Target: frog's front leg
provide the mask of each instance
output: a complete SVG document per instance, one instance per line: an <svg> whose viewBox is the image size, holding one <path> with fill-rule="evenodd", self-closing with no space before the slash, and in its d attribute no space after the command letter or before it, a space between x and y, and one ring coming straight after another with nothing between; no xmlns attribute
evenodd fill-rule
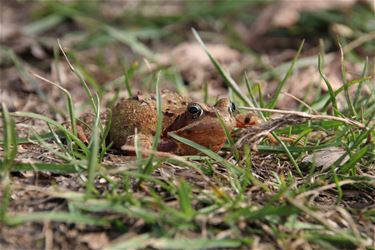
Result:
<svg viewBox="0 0 375 250"><path fill-rule="evenodd" d="M121 148L127 155L135 155L136 148L136 144L138 141L138 144L142 152L142 149L149 150L152 148L153 138L152 136L139 133L140 134L135 134L127 136L125 143Z"/></svg>
<svg viewBox="0 0 375 250"><path fill-rule="evenodd" d="M84 114L80 116L77 120L77 125L76 123L77 129L77 135L80 140L86 144L90 142L92 135L92 127L96 118L95 114L93 113L84 113ZM106 125L107 125L108 119L108 111L107 111L100 113L100 120L101 124Z"/></svg>
<svg viewBox="0 0 375 250"><path fill-rule="evenodd" d="M186 155L198 153L197 152L194 148L192 148L171 138L162 138L157 148L157 150L162 152L166 152L177 155Z"/></svg>
<svg viewBox="0 0 375 250"><path fill-rule="evenodd" d="M83 143L88 144L91 137L91 135L85 131L84 126L80 125L82 124L77 124L77 136Z"/></svg>
<svg viewBox="0 0 375 250"><path fill-rule="evenodd" d="M151 150L153 145L154 137L149 135L141 134L131 135L127 137L126 142L121 148L127 155L135 155L136 146L135 145L137 139L142 153L143 150ZM178 142L173 139L169 138L160 138L159 145L158 143L157 151L163 152L167 152L172 154L181 155L192 154L196 152L196 150L183 144Z"/></svg>

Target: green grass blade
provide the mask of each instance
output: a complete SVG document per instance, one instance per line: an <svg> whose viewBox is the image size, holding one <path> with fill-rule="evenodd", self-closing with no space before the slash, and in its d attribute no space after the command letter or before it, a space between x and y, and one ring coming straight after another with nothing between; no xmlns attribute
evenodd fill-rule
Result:
<svg viewBox="0 0 375 250"><path fill-rule="evenodd" d="M304 40L303 40L300 45L298 50L292 61L288 70L283 79L281 80L277 86L277 87L273 96L267 105L267 108L271 108L271 109L275 107L277 103L277 101L282 89L284 86L286 82L293 72L294 71L294 67L301 52L304 45Z"/></svg>
<svg viewBox="0 0 375 250"><path fill-rule="evenodd" d="M153 53L143 44L139 41L138 41L137 37L132 34L122 30L109 26L104 25L103 27L106 32L112 37L123 43L127 45L135 52L149 59L153 60L154 58L154 53Z"/></svg>
<svg viewBox="0 0 375 250"><path fill-rule="evenodd" d="M192 193L190 185L185 181L181 179L177 190L180 207L182 211L185 215L187 220L189 220L193 217L194 213L195 213L192 205L191 200Z"/></svg>
<svg viewBox="0 0 375 250"><path fill-rule="evenodd" d="M159 86L160 74L160 72L158 72L156 79L155 88L156 98L157 118L157 125L156 130L152 147L153 150L157 150L157 149L160 139L162 132L163 119L162 106L162 99Z"/></svg>
<svg viewBox="0 0 375 250"><path fill-rule="evenodd" d="M295 168L300 176L303 177L302 171L301 171L297 162L294 158L289 149L283 141L277 136L275 132L271 132L272 135L284 149L288 157L292 164Z"/></svg>
<svg viewBox="0 0 375 250"><path fill-rule="evenodd" d="M126 70L124 67L124 84L128 93L129 98L130 97L133 96L131 85L130 81L134 74L138 68L138 63L132 63L130 67Z"/></svg>
<svg viewBox="0 0 375 250"><path fill-rule="evenodd" d="M240 159L240 155L238 150L236 146L232 136L225 124L223 119L220 114L221 113L216 113L216 115L219 120L220 124L223 129L226 136L228 142L230 146L232 153L237 161L241 160Z"/></svg>
<svg viewBox="0 0 375 250"><path fill-rule="evenodd" d="M98 213L99 212L111 212L119 214L127 215L127 216L136 218L140 218L144 220L148 223L156 223L160 218L160 214L157 213L148 209L136 206L125 206L120 203L117 204L113 202L102 199L89 199L86 201L79 200L75 201L70 201L73 205L85 211L94 212Z"/></svg>
<svg viewBox="0 0 375 250"><path fill-rule="evenodd" d="M364 82L360 82L360 83L357 89L356 90L354 101L353 101L355 106L357 107L358 105L358 103L361 92L362 91ZM365 60L361 76L361 78L365 78L368 73L368 68L369 60L367 56Z"/></svg>
<svg viewBox="0 0 375 250"><path fill-rule="evenodd" d="M255 210L252 208L248 207L235 212L228 217L228 219L232 219L242 217L242 216L248 220L258 220L263 219L268 216L285 216L289 215L298 214L299 210L296 208L290 205L285 205L275 206L268 204L267 204L260 208Z"/></svg>
<svg viewBox="0 0 375 250"><path fill-rule="evenodd" d="M59 47L65 58L72 72L76 75L84 89L88 97L89 97L90 103L93 109L94 113L97 113L98 108L96 105L94 97L92 94L92 93L88 86L82 73L71 64L59 40L57 40L58 42Z"/></svg>
<svg viewBox="0 0 375 250"><path fill-rule="evenodd" d="M96 104L98 108L97 112L95 115L95 120L93 125L92 126L92 133L91 140L89 145L88 164L87 169L88 167L88 178L86 184L86 195L89 195L93 192L94 188L94 180L96 175L96 171L98 166L98 158L100 142L99 134L100 116L100 105L99 98L97 95L97 102Z"/></svg>
<svg viewBox="0 0 375 250"><path fill-rule="evenodd" d="M33 134L40 145L42 147L47 149L47 150L55 155L61 159L65 160L65 161L69 162L73 159L71 155L71 154L68 153L67 150L64 150L61 152L52 147L51 144L50 144L46 142L37 135L37 133ZM49 127L51 126L49 125L48 125ZM58 141L60 140L58 139L57 139ZM60 143L58 142L57 142L58 144ZM74 152L69 152L72 153Z"/></svg>
<svg viewBox="0 0 375 250"><path fill-rule="evenodd" d="M85 153L86 154L88 154L88 149L86 145L76 136L69 131L69 130L59 123L45 116L38 114L30 112L15 112L11 114L13 115L12 116L22 117L26 117L30 118L44 121L56 127L61 131L68 137L74 141Z"/></svg>
<svg viewBox="0 0 375 250"><path fill-rule="evenodd" d="M192 31L196 39L199 43L208 56L211 61L222 77L224 81L236 94L246 105L250 106L252 105L251 101L247 96L243 94L243 92L239 87L237 83L234 80L221 66L218 62L211 54L200 37L197 31L193 28L192 27Z"/></svg>
<svg viewBox="0 0 375 250"><path fill-rule="evenodd" d="M371 128L362 130L360 134L357 135L357 136L352 142L346 153L342 155L339 159L336 160L332 167L332 168L336 168L340 166L342 161L348 156L350 152L351 152L357 148L359 148L362 143L369 137L369 135L374 128L373 127ZM352 157L353 161L358 161L353 158Z"/></svg>
<svg viewBox="0 0 375 250"><path fill-rule="evenodd" d="M111 148L112 144L111 142L109 145L107 145L106 140L109 134L112 122L112 110L110 109L108 109L107 114L107 123L103 125L105 126L101 137L101 141L100 144L102 149L100 155L100 159L102 160L107 151Z"/></svg>
<svg viewBox="0 0 375 250"><path fill-rule="evenodd" d="M260 107L260 106L257 102L251 86L250 80L248 78L247 74L245 74L245 81L246 85L250 98L252 106L253 107ZM264 121L266 121L266 118L263 112L261 111L256 111L256 112L260 118Z"/></svg>
<svg viewBox="0 0 375 250"><path fill-rule="evenodd" d="M335 97L341 93L341 92L345 90L345 88L348 88L356 84L361 85L365 82L371 79L371 77L367 76L366 76L359 79L352 80L346 83L346 85L344 86L339 87L338 89L334 91L334 95ZM328 104L329 104L330 98L328 98L330 97L326 98L325 103L323 107L323 109L327 108Z"/></svg>
<svg viewBox="0 0 375 250"><path fill-rule="evenodd" d="M36 77L56 87L63 92L67 100L67 104L70 121L72 127L72 131L75 136L77 136L77 130L76 119L75 110L72 97L69 91L61 86L60 85L48 80L41 76L37 74L34 74Z"/></svg>
<svg viewBox="0 0 375 250"><path fill-rule="evenodd" d="M16 140L17 144L22 144L29 143L34 140L36 140L36 136L31 136L29 137L17 137ZM45 133L38 135L40 139L41 138L45 140L52 139L54 138L54 137L53 133L49 132L47 133ZM4 145L4 140L0 140L0 145Z"/></svg>
<svg viewBox="0 0 375 250"><path fill-rule="evenodd" d="M352 100L349 93L348 87L348 83L346 75L346 70L345 66L344 53L342 46L338 40L338 44L340 49L340 53L341 71L341 75L343 83L344 90L345 96L349 109L351 115L353 116L357 116Z"/></svg>
<svg viewBox="0 0 375 250"><path fill-rule="evenodd" d="M106 226L110 224L107 220L99 218L81 214L76 214L61 212L33 212L35 213L23 214L14 214L6 216L6 224L9 225L14 226L28 222L40 222L48 220L48 221L52 221L68 223L83 224L89 225Z"/></svg>
<svg viewBox="0 0 375 250"><path fill-rule="evenodd" d="M11 171L14 172L24 171L43 172L49 172L51 173L62 174L77 173L82 172L73 164L52 163L24 163L16 161L15 160L14 165L14 166ZM0 164L4 164L2 160L0 160Z"/></svg>
<svg viewBox="0 0 375 250"><path fill-rule="evenodd" d="M370 148L370 146L368 145L366 145L353 155L352 156L349 161L340 168L339 172L345 174L346 174L352 169L355 167L357 162L361 160L363 156L367 153Z"/></svg>
<svg viewBox="0 0 375 250"><path fill-rule="evenodd" d="M288 146L288 150L292 153L312 152L326 148L332 147L336 147L340 145L340 143L336 143L330 143L313 146L302 146L304 147L298 146ZM285 152L285 151L284 147L280 146L266 145L258 145L257 148L259 152L266 153L281 153Z"/></svg>
<svg viewBox="0 0 375 250"><path fill-rule="evenodd" d="M219 163L223 164L223 165L237 174L241 174L243 171L242 169L230 163L226 160L214 152L207 148L190 140L183 137L177 135L177 134L171 132L167 134L177 140L196 149L201 152L208 156Z"/></svg>
<svg viewBox="0 0 375 250"><path fill-rule="evenodd" d="M52 28L60 24L60 23L64 21L64 17L60 15L56 14L51 14L26 25L22 27L22 31L26 34L30 36L35 36L46 31L47 30Z"/></svg>
<svg viewBox="0 0 375 250"><path fill-rule="evenodd" d="M8 210L9 210L9 206L11 197L11 183L8 176L4 177L6 178L2 178L2 180L0 184L0 190L2 190L1 204L0 209L0 222L1 224L5 223ZM1 159L0 162L1 164Z"/></svg>
<svg viewBox="0 0 375 250"><path fill-rule="evenodd" d="M320 55L318 57L318 67L320 75L326 84L330 96L330 100L332 104L334 112L334 114L338 116L340 115L337 104L336 99L336 97L333 89L332 86L327 78L324 74L322 69L323 67L322 63L323 57L324 56Z"/></svg>
<svg viewBox="0 0 375 250"><path fill-rule="evenodd" d="M9 172L14 168L15 160L17 155L17 151L16 130L15 121L11 118L6 105L2 102L1 108L1 112L3 120L2 124L4 128L3 134L4 136L4 153L3 157L4 157L3 163L0 158L0 188L2 192L0 212L0 221L3 222L6 220L6 215L9 207L11 192L11 181L9 176Z"/></svg>
<svg viewBox="0 0 375 250"><path fill-rule="evenodd" d="M152 147L152 150L156 151L160 141L160 139L162 132L163 119L162 104L162 100L160 90L159 88L160 72L158 72L156 78L155 88L156 93L157 123L156 130ZM151 154L148 158L146 165L143 172L145 174L151 174L153 170L153 164L154 154Z"/></svg>
<svg viewBox="0 0 375 250"><path fill-rule="evenodd" d="M93 75L91 75L89 71L85 69L83 65L75 58L75 64L77 64L77 70L82 74L82 78L86 80L89 85L90 86L92 87L94 92L99 95L100 98L102 98L104 94L104 88L101 84L97 82Z"/></svg>
<svg viewBox="0 0 375 250"><path fill-rule="evenodd" d="M0 169L1 179L6 178L13 165L14 159L16 158L17 152L17 144L16 137L15 122L11 117L5 104L6 103L2 103L2 114L4 130L4 163L2 164L1 165Z"/></svg>

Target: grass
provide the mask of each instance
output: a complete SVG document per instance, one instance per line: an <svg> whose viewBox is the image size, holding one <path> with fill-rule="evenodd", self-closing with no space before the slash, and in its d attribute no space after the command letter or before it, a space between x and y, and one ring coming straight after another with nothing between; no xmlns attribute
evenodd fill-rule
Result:
<svg viewBox="0 0 375 250"><path fill-rule="evenodd" d="M273 144L265 137L255 148L248 144L235 148L238 137L229 138L223 154L213 152L187 139L171 133L171 137L199 150L203 155L178 157L171 154L155 152L162 133L161 91L165 78L181 79L163 71L151 76L136 63L130 62L122 69L124 80L101 88L76 57L80 52L73 49L66 49L59 43L60 50L87 97L86 104L96 116L91 126L92 136L87 146L77 137L76 120L76 106L69 91L58 83L50 83L64 93L66 103L65 118L70 118L71 130L47 115L28 112L9 112L6 106L2 104L2 124L4 138L0 143L3 153L0 159L1 195L0 221L7 229L19 225L42 225L47 222L57 225L67 224L84 234L88 232L105 232L112 242L103 249L142 249L146 248L169 249L247 248L270 244L273 248L352 249L356 248L373 249L375 243L373 237L375 214L372 204L375 193L374 164L375 152L374 131L375 99L368 59L363 58L363 69L355 80L346 80L346 58L352 58L355 52L351 51L341 57L343 86L335 91L325 73L324 54L315 55L315 65L329 91L319 96L309 105L321 119L300 119L271 131L278 143ZM100 121L101 108L112 87L131 94L137 91L131 87L138 77L144 80L153 79L147 89L155 89L157 102L158 124L152 149L145 156L138 150L137 157L120 161L108 160L113 154L104 139L108 133L108 127ZM279 79L276 91L270 99L266 97L261 87L244 77L244 82L235 80L211 54L198 32L193 29L193 33L239 104L242 108L274 108L290 76L300 67L298 58L303 51L303 42L288 65L275 73L268 65L264 76L277 74ZM152 61L154 53L140 40L156 35L152 32L148 33L121 31L96 19L88 13L85 17L91 28L91 22L100 26L96 35L125 44L138 54ZM58 10L58 4L46 3L47 7L55 10L25 28L29 34L38 34L61 23L66 18L76 18L76 13L86 11L72 5ZM26 189L59 202L51 208L33 209L29 212L19 211L11 194ZM152 29L159 31L165 22L172 25L183 25L203 14L215 16L222 14L225 4L211 10L205 5L197 12L194 8L181 20L177 16L159 20ZM303 162L304 156L333 147L345 150L332 165L322 168L318 159L312 162ZM52 162L28 162L18 156L17 148L28 143L38 147L51 157ZM33 132L31 137L18 137L16 122L22 119L31 119L48 125L49 131ZM37 175L41 172L48 175L50 182L46 187L19 182L15 173L31 173ZM15 64L22 77L31 77L17 58ZM270 121L270 114L261 110L257 113L265 122ZM341 107L339 97L343 92L348 101ZM284 137L297 139L301 143L282 141ZM139 17L138 23L151 23L148 19ZM208 91L205 87L202 95L210 101ZM47 96L38 88L38 93L44 101ZM56 185L58 178L65 180L63 185ZM237 11L243 4L236 4L231 7ZM324 138L314 138L318 133L324 133ZM364 95L363 88L371 89L370 93ZM357 88L354 94L349 93L350 88ZM108 104L115 103L119 93ZM95 46L95 39L86 46ZM239 135L251 133L250 129ZM69 184L74 182L79 188Z"/></svg>

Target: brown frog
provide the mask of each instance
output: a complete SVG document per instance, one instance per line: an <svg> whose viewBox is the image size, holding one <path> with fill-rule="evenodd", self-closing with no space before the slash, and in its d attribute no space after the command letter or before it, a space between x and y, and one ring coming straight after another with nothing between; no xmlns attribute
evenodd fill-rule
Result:
<svg viewBox="0 0 375 250"><path fill-rule="evenodd" d="M219 151L223 146L226 140L226 136L219 120L218 115L220 115L228 131L231 132L238 122L234 114L236 109L234 104L229 99L225 98L219 99L213 107L204 103L194 102L189 99L169 90L165 90L161 92L163 117L162 132L157 151L168 152L179 155L188 155L200 153L197 150L170 137L168 133L172 132L180 136L188 139L208 148L215 152ZM133 97L119 101L116 106L112 109L112 116L111 127L109 133L109 141L113 143L113 147L117 149L124 149L124 145L133 148L136 132L142 148L151 148L156 130L157 123L156 98L154 94L140 94ZM249 124L255 121L246 115L246 118L242 117L240 124L242 128L244 123ZM86 136L79 136L87 141Z"/></svg>

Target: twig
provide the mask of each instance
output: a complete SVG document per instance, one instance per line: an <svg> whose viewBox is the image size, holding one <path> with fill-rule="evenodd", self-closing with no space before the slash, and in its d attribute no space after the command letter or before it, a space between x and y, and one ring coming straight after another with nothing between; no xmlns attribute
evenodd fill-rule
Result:
<svg viewBox="0 0 375 250"><path fill-rule="evenodd" d="M357 39L349 43L345 46L343 48L344 53L347 53L352 50L360 46L364 43L371 40L375 39L375 31L372 32L367 34L365 34Z"/></svg>
<svg viewBox="0 0 375 250"><path fill-rule="evenodd" d="M265 108L245 107L240 107L238 108L243 110L258 111L274 113L283 114L295 115L304 118L312 120L330 120L339 121L344 123L350 125L356 126L362 129L370 129L370 128L359 122L346 118L327 115L315 115L309 114L305 112L295 111L286 110L270 109Z"/></svg>
<svg viewBox="0 0 375 250"><path fill-rule="evenodd" d="M58 42L59 47L65 58L65 59L69 66L72 71L75 72L76 70L70 62L61 44L59 39L57 39L57 44Z"/></svg>
<svg viewBox="0 0 375 250"><path fill-rule="evenodd" d="M334 183L320 187L316 189L311 190L301 193L295 197L298 199L302 199L300 198L305 197L315 194L320 193L323 191L331 189L337 187L338 185L341 186L345 185L350 184L356 183L356 181L352 180L342 180L344 181L340 181L338 184Z"/></svg>
<svg viewBox="0 0 375 250"><path fill-rule="evenodd" d="M319 113L315 110L305 102L299 98L294 95L291 95L293 94L287 92L281 91L281 94L285 95L291 98L300 103L312 112L317 114Z"/></svg>
<svg viewBox="0 0 375 250"><path fill-rule="evenodd" d="M51 84L55 86L61 90L63 91L67 91L63 88L58 84L52 81L47 79L42 76L40 76L40 75L36 73L32 73L36 78L40 78L39 79Z"/></svg>

